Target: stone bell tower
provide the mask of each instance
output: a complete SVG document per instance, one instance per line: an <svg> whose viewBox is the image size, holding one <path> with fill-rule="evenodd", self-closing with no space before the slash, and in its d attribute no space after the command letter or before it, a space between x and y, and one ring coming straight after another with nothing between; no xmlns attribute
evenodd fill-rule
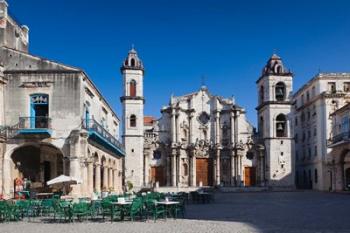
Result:
<svg viewBox="0 0 350 233"><path fill-rule="evenodd" d="M294 187L294 166L292 158L294 146L294 135L291 129L292 115L292 94L293 74L285 68L280 57L275 54L273 54L263 69L261 77L257 80L258 98L259 104L257 108L258 114L258 121L259 137L265 148L266 163L265 172L266 170L265 178L268 186Z"/></svg>
<svg viewBox="0 0 350 233"><path fill-rule="evenodd" d="M144 139L144 105L143 82L144 69L142 62L139 58L135 49L132 48L121 67L121 71L123 80L123 95L120 99L123 107L123 140L126 154L125 159L125 181L133 183L134 189L132 190L137 190L141 188L143 184L143 161Z"/></svg>

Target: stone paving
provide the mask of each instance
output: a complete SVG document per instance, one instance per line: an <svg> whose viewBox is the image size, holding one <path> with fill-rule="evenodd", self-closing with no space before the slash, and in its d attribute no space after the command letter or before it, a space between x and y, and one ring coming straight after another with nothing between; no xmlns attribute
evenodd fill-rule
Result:
<svg viewBox="0 0 350 233"><path fill-rule="evenodd" d="M158 220L155 224L153 221L145 222L139 222L93 223L89 222L68 224L64 223L43 223L39 221L31 222L25 221L17 223L6 223L0 224L0 233L72 233L80 232L87 233L94 232L98 233L117 232L129 233L134 232L161 233L170 232L193 233L198 232L202 233L245 232L296 232L300 233L323 232L350 232L350 195L313 192L280 192L272 193L221 193L216 195L215 199L215 203L203 205L189 205L187 209L186 219L170 220Z"/></svg>

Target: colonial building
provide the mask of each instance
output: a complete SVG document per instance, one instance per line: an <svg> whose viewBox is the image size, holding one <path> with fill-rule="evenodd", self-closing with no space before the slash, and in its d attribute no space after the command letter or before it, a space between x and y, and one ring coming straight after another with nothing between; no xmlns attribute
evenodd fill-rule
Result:
<svg viewBox="0 0 350 233"><path fill-rule="evenodd" d="M332 147L327 147L327 140L331 138L332 130L332 118L330 117L333 112L346 104L350 98L350 73L320 73L309 81L294 94L294 112L295 148L296 172L296 183L299 188L305 188L321 190L330 190L334 184L333 180L335 175L332 171L332 162L335 157L333 156Z"/></svg>
<svg viewBox="0 0 350 233"><path fill-rule="evenodd" d="M328 159L328 173L330 181L329 189L333 191L337 191L350 190L350 126L349 128L350 120L350 104L346 104L346 105L339 109L335 111L331 114L332 118L332 127L331 136L328 145L332 150Z"/></svg>
<svg viewBox="0 0 350 233"><path fill-rule="evenodd" d="M118 142L120 121L97 88L83 70L38 57L28 53L29 43L28 27L20 25L8 14L8 4L4 1L0 1L0 121L1 129L0 152L0 193L9 197L13 196L15 190L14 179L27 179L32 181L31 190L37 192L48 191L47 181L61 174L69 175L82 180L82 184L74 186L71 195L82 196L90 196L93 191L110 190L117 192L122 192L123 160L124 150L122 145Z"/></svg>

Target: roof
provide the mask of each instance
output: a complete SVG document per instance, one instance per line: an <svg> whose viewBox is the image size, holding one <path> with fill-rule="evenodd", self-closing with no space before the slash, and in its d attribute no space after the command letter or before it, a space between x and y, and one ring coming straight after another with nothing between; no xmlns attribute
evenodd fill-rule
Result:
<svg viewBox="0 0 350 233"><path fill-rule="evenodd" d="M144 116L144 125L149 126L153 126L153 125L156 120L156 118L152 116Z"/></svg>

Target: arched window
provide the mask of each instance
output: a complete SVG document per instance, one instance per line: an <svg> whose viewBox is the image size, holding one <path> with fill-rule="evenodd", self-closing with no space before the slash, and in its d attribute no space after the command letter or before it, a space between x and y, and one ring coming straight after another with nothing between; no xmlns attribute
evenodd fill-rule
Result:
<svg viewBox="0 0 350 233"><path fill-rule="evenodd" d="M286 92L285 84L282 82L280 82L276 84L275 89L275 97L277 101L284 101L286 96L285 92Z"/></svg>
<svg viewBox="0 0 350 233"><path fill-rule="evenodd" d="M283 114L279 114L276 118L276 136L279 137L287 137L286 122L287 124L286 120L286 116Z"/></svg>
<svg viewBox="0 0 350 233"><path fill-rule="evenodd" d="M131 115L130 118L130 127L136 127L136 116L135 115Z"/></svg>
<svg viewBox="0 0 350 233"><path fill-rule="evenodd" d="M130 83L130 95L131 97L135 97L136 95L136 88L137 84L135 80L131 80Z"/></svg>
<svg viewBox="0 0 350 233"><path fill-rule="evenodd" d="M130 62L131 63L131 67L135 67L135 59L133 57Z"/></svg>
<svg viewBox="0 0 350 233"><path fill-rule="evenodd" d="M260 89L259 93L260 92L259 94L260 98L260 103L263 103L264 99L264 86L261 86Z"/></svg>
<svg viewBox="0 0 350 233"><path fill-rule="evenodd" d="M262 116L260 116L259 127L258 131L259 129L259 134L262 138L264 134L264 120Z"/></svg>

